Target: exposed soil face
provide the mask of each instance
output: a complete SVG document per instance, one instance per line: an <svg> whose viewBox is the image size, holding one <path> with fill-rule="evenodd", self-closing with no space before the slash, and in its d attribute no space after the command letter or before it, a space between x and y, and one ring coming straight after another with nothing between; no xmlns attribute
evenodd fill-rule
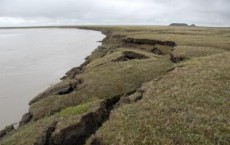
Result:
<svg viewBox="0 0 230 145"><path fill-rule="evenodd" d="M131 38L127 38L123 40L122 40L125 47L133 48L141 50L146 50L148 53L149 51L152 52L153 54L160 55L165 55L172 52L174 49L176 45L176 43L172 41L164 41L148 39L141 39Z"/></svg>
<svg viewBox="0 0 230 145"><path fill-rule="evenodd" d="M52 133L55 129L55 127L57 123L58 122L55 122L51 124L52 125L47 126L44 132L40 138L38 138L34 144L37 145L49 145L49 143L48 142L50 137Z"/></svg>
<svg viewBox="0 0 230 145"><path fill-rule="evenodd" d="M71 85L70 85L66 87L61 89L58 93L57 95L65 95L71 93L73 91L74 91L75 88Z"/></svg>
<svg viewBox="0 0 230 145"><path fill-rule="evenodd" d="M89 144L92 145L103 145L100 141L100 140L96 138Z"/></svg>
<svg viewBox="0 0 230 145"><path fill-rule="evenodd" d="M172 41L162 41L156 40L144 39L140 39L128 38L124 40L123 39L124 43L127 43L141 45L145 44L148 45L154 45L152 46L159 45L165 45L173 47L177 46L176 45L176 43Z"/></svg>
<svg viewBox="0 0 230 145"><path fill-rule="evenodd" d="M26 124L32 119L33 115L29 112L25 114L22 116L22 118L20 122L19 121L19 126L25 125Z"/></svg>
<svg viewBox="0 0 230 145"><path fill-rule="evenodd" d="M141 54L131 51L124 51L122 56L114 60L114 62L123 61L127 61L135 59L145 59L150 58L146 56L142 54Z"/></svg>
<svg viewBox="0 0 230 145"><path fill-rule="evenodd" d="M86 140L93 134L94 134L97 129L109 118L110 112L118 101L120 100L120 96L115 96L110 99L103 101L100 105L96 111L88 113L83 116L82 117L79 122L76 122L76 124L73 124L65 128L64 128L57 132L56 133L54 128L53 133L50 137L45 145L73 145L77 144L80 145L84 145ZM58 123L57 126L55 127L58 127Z"/></svg>
<svg viewBox="0 0 230 145"><path fill-rule="evenodd" d="M34 144L39 145L96 145L119 144L194 144L206 142L216 144L217 140L213 143L212 135L207 136L207 129L213 134L215 129L224 134L223 136L216 134L225 143L229 141L225 132L221 132L226 125L225 121L220 128L216 127L216 123L210 122L210 124L203 122L202 118L207 116L200 113L197 109L209 109L213 112L212 108L208 107L209 101L204 99L217 93L210 101L214 99L219 95L219 91L226 87L227 83L221 83L224 79L217 80L222 86L215 91L214 85L210 85L204 86L206 81L212 81L213 76L217 76L217 73L225 72L229 67L222 65L215 65L222 69L213 68L213 62L208 57L191 60L183 53L176 53L177 47L176 41L164 41L172 39L159 40L151 39L153 35L148 39L140 39L145 37L140 37L138 40L136 32L152 34L155 30L127 28L125 31L123 27L109 28L102 28L94 27L89 29L99 30L108 36L102 41L103 45L97 48L90 56L86 58L86 62L80 66L74 68L67 72L61 83L51 87L31 101L31 106L30 110L33 114L28 113L23 116L22 125L18 128L30 127L30 123L38 122L48 118L46 125L34 142L26 145ZM157 34L166 34L180 35L177 28L175 33L165 29L157 30ZM20 140L16 142L29 139L23 134L15 134ZM221 102L210 104L216 107L220 105L228 106ZM212 57L219 61L220 58L227 62L224 56ZM193 139L194 133L202 140L197 141ZM198 84L202 84L203 89L196 89ZM226 115L222 112L221 116L226 120ZM203 69L209 62L210 68ZM195 125L191 126L190 119L194 121ZM129 38L133 32L136 38ZM0 132L0 136L3 134L11 139L7 134ZM220 75L227 78L227 73ZM204 65L195 61L203 61ZM198 94L202 94L202 98L199 98ZM28 131L36 134L36 131ZM207 106L203 106L204 101ZM197 108L192 106L197 104ZM214 115L210 115L211 120ZM225 90L221 93L226 96L224 92ZM196 67L201 64L200 68ZM90 108L87 104L91 104ZM200 124L204 123L201 127Z"/></svg>
<svg viewBox="0 0 230 145"><path fill-rule="evenodd" d="M0 131L0 139L7 135L7 134L15 129L13 125L11 125L4 128L4 129Z"/></svg>
<svg viewBox="0 0 230 145"><path fill-rule="evenodd" d="M177 55L173 55L175 54L170 53L170 60L174 63L178 63L185 60L185 57L183 56Z"/></svg>
<svg viewBox="0 0 230 145"><path fill-rule="evenodd" d="M70 93L77 89L77 86L81 84L82 82L82 80L80 79L72 79L68 81L65 82L67 83L59 83L59 85L56 85L47 89L47 90L41 93L33 99L30 101L29 105L31 105L49 96L54 95L65 95Z"/></svg>
<svg viewBox="0 0 230 145"><path fill-rule="evenodd" d="M153 53L157 55L164 55L166 53L164 53L159 49L155 47L150 51Z"/></svg>

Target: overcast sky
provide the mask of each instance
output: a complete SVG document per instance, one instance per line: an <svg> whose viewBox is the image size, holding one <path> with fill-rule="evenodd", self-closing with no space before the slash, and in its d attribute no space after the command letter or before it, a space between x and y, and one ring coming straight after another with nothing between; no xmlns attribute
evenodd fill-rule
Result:
<svg viewBox="0 0 230 145"><path fill-rule="evenodd" d="M178 22L192 24L207 26L230 26L230 0L0 0L0 26L17 26L40 25L57 25L102 24L137 24L160 25L167 25L174 22Z"/></svg>

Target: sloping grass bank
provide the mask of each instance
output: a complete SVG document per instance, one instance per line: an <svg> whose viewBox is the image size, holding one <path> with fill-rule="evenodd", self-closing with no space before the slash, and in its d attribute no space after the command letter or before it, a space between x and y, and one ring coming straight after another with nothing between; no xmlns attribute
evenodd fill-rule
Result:
<svg viewBox="0 0 230 145"><path fill-rule="evenodd" d="M226 145L230 144L230 71L230 29L226 28L182 27L138 26L82 26L77 28L96 30L102 32L108 36L102 41L102 45L95 49L92 53L81 66L71 69L59 84L53 86L37 96L31 101L30 105L29 114L31 118L24 118L25 121L19 129L7 132L0 140L0 145L66 145L79 144L124 145L143 144L147 145L158 144L208 144L221 144Z"/></svg>

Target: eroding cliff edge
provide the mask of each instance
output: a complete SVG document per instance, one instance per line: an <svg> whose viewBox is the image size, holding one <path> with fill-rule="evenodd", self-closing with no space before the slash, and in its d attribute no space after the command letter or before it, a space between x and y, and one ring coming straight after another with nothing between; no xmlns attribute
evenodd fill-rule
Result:
<svg viewBox="0 0 230 145"><path fill-rule="evenodd" d="M229 124L226 117L230 114L219 108L226 108L230 103L220 103L228 97L229 84L227 75L230 69L229 65L229 44L220 44L223 42L218 40L214 43L209 43L203 36L207 30L200 29L190 40L181 38L181 36L190 38L196 28L141 27L104 27L100 26L94 27L82 27L77 28L95 30L100 31L107 36L102 42L101 46L94 50L81 66L73 68L64 75L61 82L49 88L35 97L30 103L30 107L29 112L24 115L20 123L20 127L15 131L11 126L1 132L0 141L0 145L72 145L77 144L81 145L88 144L96 145L101 144L158 144L156 143L173 144L218 143L225 144L229 143L229 130L225 126ZM206 116L202 116L202 109L207 110ZM205 127L206 120L213 120ZM212 65L218 63L218 67L213 68ZM208 104L204 103L206 98L209 98ZM218 86L213 87L216 81L218 81ZM217 33L213 30L209 30L210 33ZM198 42L194 38L204 40ZM221 30L226 33L229 30ZM215 98L221 93L221 97ZM217 44L221 47L216 48ZM215 110L212 106L216 106ZM215 137L211 135L215 133Z"/></svg>

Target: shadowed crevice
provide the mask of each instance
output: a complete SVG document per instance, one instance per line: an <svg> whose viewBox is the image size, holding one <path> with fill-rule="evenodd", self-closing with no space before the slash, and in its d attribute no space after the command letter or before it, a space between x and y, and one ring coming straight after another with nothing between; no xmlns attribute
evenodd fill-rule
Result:
<svg viewBox="0 0 230 145"><path fill-rule="evenodd" d="M178 54L178 56L171 53L170 54L169 53L171 62L176 63L178 63L185 60L185 57L183 56L179 56Z"/></svg>
<svg viewBox="0 0 230 145"><path fill-rule="evenodd" d="M158 40L146 39L138 39L132 38L128 38L122 41L124 41L124 42L129 44L144 45L155 45L153 46L158 45L166 45L171 47L175 47L176 45L176 43L172 41L162 41Z"/></svg>
<svg viewBox="0 0 230 145"><path fill-rule="evenodd" d="M127 61L135 59L145 59L150 58L142 54L131 51L124 51L122 55L123 56L121 56L116 59L112 61L116 62L123 61Z"/></svg>
<svg viewBox="0 0 230 145"><path fill-rule="evenodd" d="M31 120L33 116L30 112L26 113L22 116L21 122L20 120L19 125L20 126L22 126L26 124L31 121Z"/></svg>
<svg viewBox="0 0 230 145"><path fill-rule="evenodd" d="M58 95L64 95L69 94L74 91L75 88L71 85L68 86L60 90L57 94Z"/></svg>
<svg viewBox="0 0 230 145"><path fill-rule="evenodd" d="M48 145L81 145L85 144L86 140L100 128L105 121L107 121L110 115L111 109L112 111L117 102L119 102L120 98L123 95L118 95L111 98L101 102L99 107L96 111L92 112L89 113L83 116L79 122L76 122L76 124L71 125L61 130L60 131L58 134L54 134L50 136L48 143L45 144Z"/></svg>
<svg viewBox="0 0 230 145"><path fill-rule="evenodd" d="M165 55L165 53L164 53L159 49L155 47L150 51L153 53L157 55Z"/></svg>
<svg viewBox="0 0 230 145"><path fill-rule="evenodd" d="M75 80L67 84L59 85L58 85L51 87L43 92L39 94L29 102L29 105L31 105L35 103L52 95L65 95L70 93L74 91L75 90L77 90L79 85L83 83L83 80L81 79L75 79Z"/></svg>
<svg viewBox="0 0 230 145"><path fill-rule="evenodd" d="M15 130L15 129L13 125L9 125L11 126L7 126L2 130L0 132L0 140L2 138L12 131Z"/></svg>

